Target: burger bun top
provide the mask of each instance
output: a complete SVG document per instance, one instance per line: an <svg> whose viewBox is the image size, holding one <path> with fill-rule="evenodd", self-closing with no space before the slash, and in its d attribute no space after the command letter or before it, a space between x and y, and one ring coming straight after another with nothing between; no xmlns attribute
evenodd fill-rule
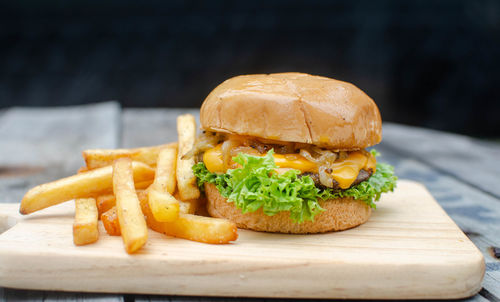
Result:
<svg viewBox="0 0 500 302"><path fill-rule="evenodd" d="M381 118L378 108L372 99L353 84L329 78L300 73L279 73L271 74L242 75L228 79L213 90L204 101L200 111L201 127L206 130L251 136L276 141L305 143L336 150L352 150L361 149L380 143L382 136Z"/></svg>

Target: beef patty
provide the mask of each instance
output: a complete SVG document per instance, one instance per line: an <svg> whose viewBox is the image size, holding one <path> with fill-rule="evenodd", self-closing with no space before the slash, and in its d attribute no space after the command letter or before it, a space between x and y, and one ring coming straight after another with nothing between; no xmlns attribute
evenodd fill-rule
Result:
<svg viewBox="0 0 500 302"><path fill-rule="evenodd" d="M357 177L351 186L351 187L360 183L366 180L371 176L373 172L372 169L366 170L362 169L357 176ZM299 177L306 176L310 176L314 182L316 186L317 187L321 189L327 189L329 188L321 184L318 173L306 172L304 173L299 175ZM333 187L329 189L340 189L339 184L337 181L333 180Z"/></svg>

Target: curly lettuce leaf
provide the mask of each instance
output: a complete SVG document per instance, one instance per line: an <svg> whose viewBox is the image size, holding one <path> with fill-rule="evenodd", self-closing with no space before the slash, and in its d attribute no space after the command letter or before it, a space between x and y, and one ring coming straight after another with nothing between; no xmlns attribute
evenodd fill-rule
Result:
<svg viewBox="0 0 500 302"><path fill-rule="evenodd" d="M210 173L202 162L193 166L193 172L197 178L199 187L203 189L204 182L215 184L220 193L244 213L253 212L261 208L265 214L271 216L282 211L289 211L291 219L299 224L305 221L314 221L314 217L323 211L318 200L345 197L351 197L362 200L375 209L374 201L379 200L381 193L394 190L397 178L393 174L392 166L377 163L377 171L368 180L346 190L321 190L316 187L313 180L308 176L299 177L300 171L296 170L290 170L282 174L278 174L274 172L277 167L274 161L272 149L266 156L260 157L241 153L232 159L242 167L228 170L225 174Z"/></svg>

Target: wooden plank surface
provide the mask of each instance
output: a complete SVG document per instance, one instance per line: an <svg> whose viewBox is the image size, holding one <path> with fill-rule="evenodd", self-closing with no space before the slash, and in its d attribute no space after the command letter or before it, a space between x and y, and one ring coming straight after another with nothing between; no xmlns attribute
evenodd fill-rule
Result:
<svg viewBox="0 0 500 302"><path fill-rule="evenodd" d="M78 293L72 292L50 291L23 290L17 289L12 289L8 288L4 289L0 288L0 301L10 301L8 302L17 301L42 301L46 302L59 301L77 301L100 302L124 302L124 296L119 295L96 293Z"/></svg>
<svg viewBox="0 0 500 302"><path fill-rule="evenodd" d="M57 108L12 108L5 111L0 120L0 147L3 155L0 159L0 167L30 165L50 165L63 162L67 165L77 167L81 162L80 154L83 149L99 147L104 148L117 148L118 127L120 119L120 108L117 102L109 102L88 106L81 106Z"/></svg>
<svg viewBox="0 0 500 302"><path fill-rule="evenodd" d="M313 235L289 235L264 233L240 230L240 238L235 243L227 245L209 245L164 236L151 231L148 243L137 255L125 254L120 237L101 236L97 243L82 247L73 246L71 228L73 220L74 204L70 202L20 218L14 204L0 205L0 212L16 217L18 223L0 236L0 283L6 287L93 292L117 292L185 295L302 298L352 298L356 299L459 298L467 297L479 291L484 271L483 256L437 204L423 186L413 182L400 181L398 189L392 194L385 195L370 220L364 225L347 231ZM39 277L42 274L56 276L56 281Z"/></svg>
<svg viewBox="0 0 500 302"><path fill-rule="evenodd" d="M0 202L19 202L26 190L36 185L73 174L83 163L81 151L88 148L116 148L118 144L118 135L120 128L120 108L117 102L109 102L94 105L57 108L13 108L5 110L0 117Z"/></svg>
<svg viewBox="0 0 500 302"><path fill-rule="evenodd" d="M194 115L197 119L197 124L199 128L199 109L193 109L182 108L174 109L158 109L130 109L124 110L123 115L122 147L129 148L152 145L164 144L166 142L177 141L177 131L176 122L177 116L188 113Z"/></svg>
<svg viewBox="0 0 500 302"><path fill-rule="evenodd" d="M388 123L385 122L383 132L385 145L394 149L408 157L414 158L446 174L448 174L461 181L495 196L500 199L499 170L500 172L500 148L497 144L487 142L461 135L449 133L433 130Z"/></svg>
<svg viewBox="0 0 500 302"><path fill-rule="evenodd" d="M500 144L491 143L468 137L431 130L387 123L384 126L384 139L381 145L385 159L395 165L397 175L424 183L439 203L459 226L480 249L485 257L486 265L486 271L483 287L484 294L494 299L500 299L500 260L492 254L492 249L500 246L500 202L498 191L500 180L498 172L500 168Z"/></svg>
<svg viewBox="0 0 500 302"><path fill-rule="evenodd" d="M498 235L500 231L500 201L489 194L463 183L452 176L438 172L430 167L413 159L399 157L394 150L381 146L377 149L382 152L384 160L394 165L397 176L421 182L428 188L431 193L450 216L478 247L484 255L486 263L486 273L483 285L485 292L490 293L496 298L500 296L500 269L499 260L491 254L491 248L500 246L500 239Z"/></svg>

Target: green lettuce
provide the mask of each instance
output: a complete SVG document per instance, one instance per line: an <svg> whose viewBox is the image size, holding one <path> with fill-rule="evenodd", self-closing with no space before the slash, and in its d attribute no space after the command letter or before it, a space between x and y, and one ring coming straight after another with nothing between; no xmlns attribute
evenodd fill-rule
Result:
<svg viewBox="0 0 500 302"><path fill-rule="evenodd" d="M376 207L374 201L379 200L381 193L391 191L395 188L397 177L393 175L393 167L386 164L377 164L376 172L366 181L345 190L335 190L331 189L321 190L316 187L311 177L307 176L299 177L300 170L290 170L282 174L278 174L273 171L278 168L274 161L272 150L262 157L241 153L232 160L239 164L242 168L230 169L224 174L210 173L202 162L193 165L193 172L197 178L198 186L203 190L204 183L211 183L215 185L223 197L225 197L244 213L253 212L261 208L266 215L272 216L282 211L289 211L291 219L296 222L313 221L315 216L323 211L318 201L334 198L352 197L363 201L373 208Z"/></svg>

